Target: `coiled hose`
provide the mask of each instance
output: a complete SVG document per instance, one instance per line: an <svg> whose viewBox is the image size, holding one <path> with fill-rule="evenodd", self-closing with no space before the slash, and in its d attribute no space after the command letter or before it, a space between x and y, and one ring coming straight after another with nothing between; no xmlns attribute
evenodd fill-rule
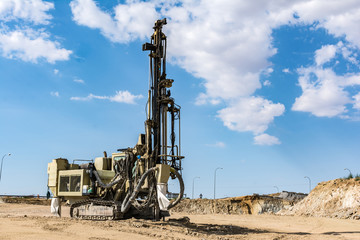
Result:
<svg viewBox="0 0 360 240"><path fill-rule="evenodd" d="M184 190L184 183L182 177L174 168L170 168L170 172L174 174L177 178L179 182L180 188L180 192L178 196L174 201L170 202L169 207L168 205L167 209L170 209L177 205L181 200L183 198Z"/></svg>
<svg viewBox="0 0 360 240"><path fill-rule="evenodd" d="M125 213L129 210L132 200L133 202L139 192L141 187L143 184L147 176L151 173L159 169L157 168L159 167L154 167L149 169L142 175L142 176L136 187L132 193L130 192L128 193L123 202L121 206L121 212L123 213Z"/></svg>
<svg viewBox="0 0 360 240"><path fill-rule="evenodd" d="M140 189L148 175L153 172L158 170L158 167L154 167L149 169L142 175L142 176L136 187L133 192L129 192L125 198L121 206L121 211L122 213L126 213L129 209L131 205L131 204L135 199L139 193ZM180 202L183 197L184 191L184 183L182 177L174 168L170 168L170 172L174 174L177 178L179 182L180 188L180 192L177 198L169 204L168 209L170 209L177 205ZM97 180L99 185L104 188L109 188L120 182L123 179L121 178L108 184L104 184L101 179L97 171L95 169L93 172Z"/></svg>

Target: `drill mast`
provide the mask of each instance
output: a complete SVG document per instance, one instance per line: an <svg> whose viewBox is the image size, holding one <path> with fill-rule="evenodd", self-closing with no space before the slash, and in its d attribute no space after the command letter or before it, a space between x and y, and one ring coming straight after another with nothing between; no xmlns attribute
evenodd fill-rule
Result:
<svg viewBox="0 0 360 240"><path fill-rule="evenodd" d="M184 158L181 154L180 137L180 106L176 105L171 95L170 89L174 80L167 78L166 71L166 55L167 41L166 36L162 31L162 27L167 23L165 19L155 21L154 32L151 38L151 43L147 43L143 44L143 51L150 51L150 86L148 100L148 105L146 127L147 153L151 156L152 164L150 165L160 164L158 163L170 165L177 170L181 170L181 159ZM176 145L175 121L178 121L178 131L179 137ZM170 124L170 129L168 128L168 124Z"/></svg>

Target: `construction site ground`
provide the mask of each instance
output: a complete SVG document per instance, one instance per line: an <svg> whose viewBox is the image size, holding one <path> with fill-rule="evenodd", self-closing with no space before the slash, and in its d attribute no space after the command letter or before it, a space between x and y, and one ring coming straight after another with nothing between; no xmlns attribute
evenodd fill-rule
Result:
<svg viewBox="0 0 360 240"><path fill-rule="evenodd" d="M0 239L25 239L29 240L38 239L64 240L69 239L105 240L116 239L275 239L360 239L360 220L297 216L282 216L271 214L252 215L244 214L240 215L234 214L204 214L174 213L164 221L158 221L131 219L116 221L97 221L77 220L69 218L69 207L62 206L62 218L51 216L49 205L38 205L36 200L32 204L16 203L7 203L0 201Z"/></svg>

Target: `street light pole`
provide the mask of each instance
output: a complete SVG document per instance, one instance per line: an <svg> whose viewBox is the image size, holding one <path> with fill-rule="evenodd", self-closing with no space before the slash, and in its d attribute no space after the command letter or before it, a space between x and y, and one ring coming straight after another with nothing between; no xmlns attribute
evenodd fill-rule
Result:
<svg viewBox="0 0 360 240"><path fill-rule="evenodd" d="M350 175L348 176L353 176L351 171L349 170L351 169L346 168L343 170L348 170Z"/></svg>
<svg viewBox="0 0 360 240"><path fill-rule="evenodd" d="M10 153L6 154L2 157L2 158L0 170L0 180L1 182L1 177L2 171L3 161L5 157L5 156L9 156L12 154Z"/></svg>
<svg viewBox="0 0 360 240"><path fill-rule="evenodd" d="M200 177L194 177L193 179L192 192L192 199L194 199L194 183L195 179L199 178L200 180Z"/></svg>
<svg viewBox="0 0 360 240"><path fill-rule="evenodd" d="M311 179L307 176L303 177L306 178L309 180L309 194L311 191Z"/></svg>
<svg viewBox="0 0 360 240"><path fill-rule="evenodd" d="M215 193L216 195L216 173L218 169L224 169L220 167L219 167L215 169L214 176L214 200L216 197Z"/></svg>

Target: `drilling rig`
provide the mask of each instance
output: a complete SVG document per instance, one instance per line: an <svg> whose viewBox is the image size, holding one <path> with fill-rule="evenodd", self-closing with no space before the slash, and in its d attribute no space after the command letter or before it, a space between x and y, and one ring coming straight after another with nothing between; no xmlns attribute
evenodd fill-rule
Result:
<svg viewBox="0 0 360 240"><path fill-rule="evenodd" d="M150 43L145 43L142 47L143 51L149 51L150 63L150 72L148 98L146 109L145 133L139 135L136 146L120 149L109 157L105 151L103 157L97 157L93 160L75 160L71 163L66 158L57 158L48 163L48 187L57 201L67 201L70 205L70 214L72 218L95 220L122 219L132 217L158 220L169 215L169 210L181 201L184 191L184 185L181 174L182 169L181 164L182 159L180 141L180 106L176 104L170 90L174 81L166 76L166 59L167 37L162 31L163 26L167 23L165 19L155 21L153 34ZM167 182L171 179L178 179L180 190L176 198L170 201L166 198L167 190ZM77 161L86 161L81 164Z"/></svg>

